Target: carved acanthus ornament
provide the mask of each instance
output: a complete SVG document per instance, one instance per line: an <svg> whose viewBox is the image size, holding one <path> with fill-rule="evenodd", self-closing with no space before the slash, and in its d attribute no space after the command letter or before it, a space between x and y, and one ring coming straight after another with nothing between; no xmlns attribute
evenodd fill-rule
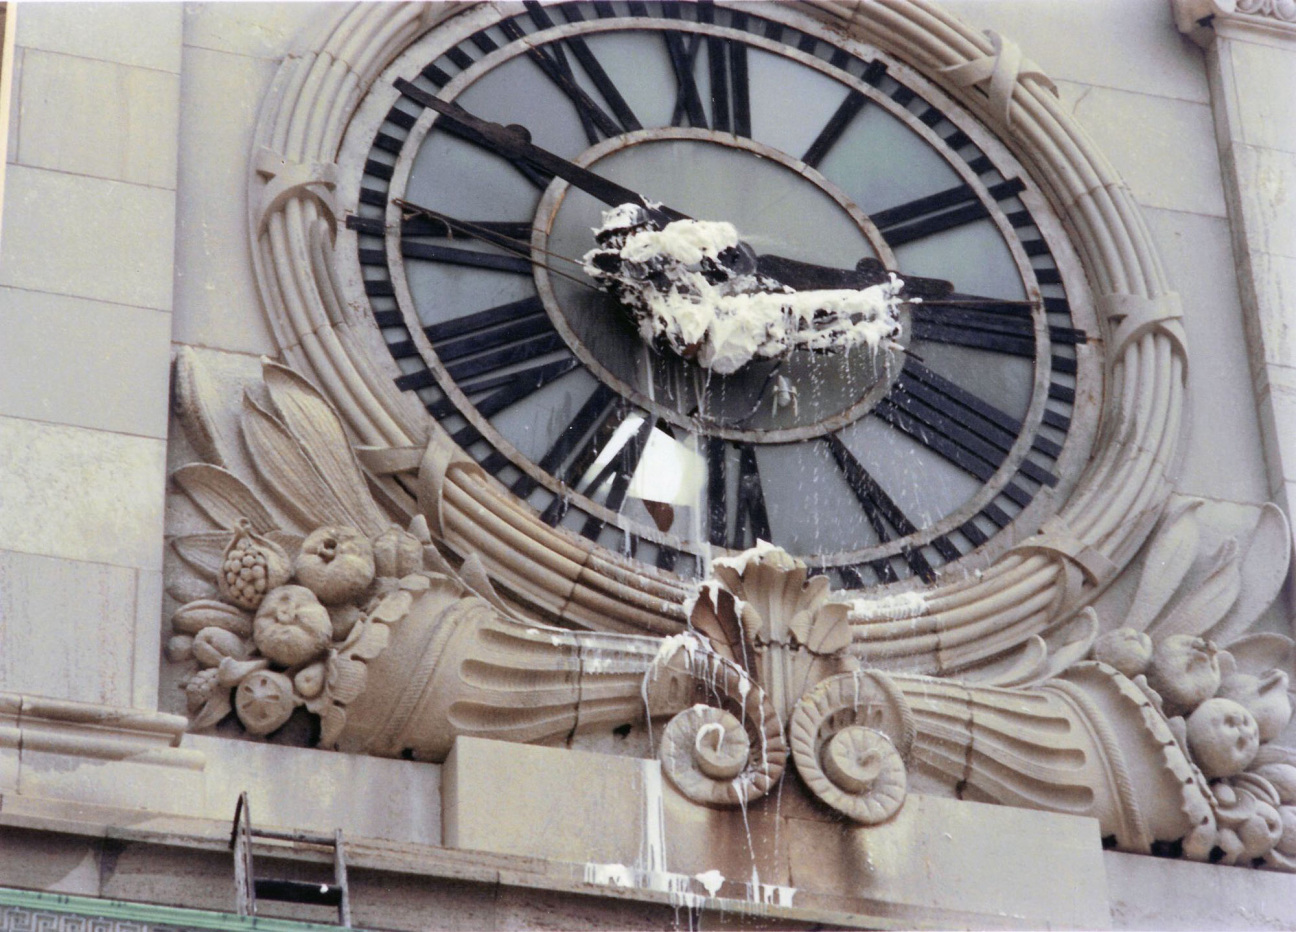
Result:
<svg viewBox="0 0 1296 932"><path fill-rule="evenodd" d="M238 421L251 466L243 476L211 463L181 466L174 483L219 530L177 537L172 544L194 578L172 589L197 594L174 614L169 656L192 667L184 686L194 729L232 717L253 737L275 733L300 709L316 718L321 748L442 761L461 734L517 742L556 742L587 730L647 722L666 774L683 795L704 806L751 805L778 786L790 761L811 795L854 821L872 825L893 817L911 791L1094 817L1117 848L1296 870L1296 754L1277 743L1293 715L1288 681L1294 643L1277 634L1242 635L1276 595L1289 563L1290 531L1280 511L1267 505L1248 528L1215 542L1201 525L1201 500L1172 499L1147 550L1146 568L1121 625L1104 632L1092 607L1058 630L971 669L959 680L879 668L875 660L880 632L921 627L927 606L920 594L854 600L831 592L825 577L808 578L806 564L767 544L714 563L713 574L682 604L689 628L667 637L566 630L524 616L497 593L476 556L454 565L422 515L405 530L385 521L332 407L314 387L287 368L265 361L262 384L247 387ZM218 391L189 350L177 359L178 407L196 446L231 464L240 458L212 416ZM432 502L453 460L425 455L419 499Z"/></svg>

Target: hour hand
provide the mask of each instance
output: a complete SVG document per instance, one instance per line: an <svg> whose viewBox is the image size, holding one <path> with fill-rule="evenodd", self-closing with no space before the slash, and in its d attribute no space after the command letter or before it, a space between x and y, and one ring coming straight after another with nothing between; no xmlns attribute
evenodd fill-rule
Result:
<svg viewBox="0 0 1296 932"><path fill-rule="evenodd" d="M481 119L455 103L442 100L404 79L398 79L394 84L400 92L420 105L435 111L466 135L469 140L506 158L535 168L550 175L560 177L611 207L631 202L640 206L663 225L674 220L687 219L686 215L660 204L650 201L637 192L627 188L532 143L529 132L522 126L507 126Z"/></svg>
<svg viewBox="0 0 1296 932"><path fill-rule="evenodd" d="M837 289L857 290L888 282L892 273L878 260L872 257L861 259L852 270L812 264L781 256L767 254L758 256L756 262L757 271L798 291ZM900 295L905 298L944 298L953 291L953 283L944 280L914 276L896 272L896 276L905 283Z"/></svg>

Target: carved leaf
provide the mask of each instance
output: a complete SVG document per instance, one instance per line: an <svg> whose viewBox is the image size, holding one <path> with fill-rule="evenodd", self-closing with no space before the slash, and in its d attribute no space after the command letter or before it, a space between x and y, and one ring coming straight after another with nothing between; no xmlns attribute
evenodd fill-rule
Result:
<svg viewBox="0 0 1296 932"><path fill-rule="evenodd" d="M1241 578L1238 598L1221 621L1206 633L1219 643L1226 643L1244 633L1277 597L1287 577L1292 545L1291 531L1283 512L1270 502L1262 507L1256 527L1246 548L1245 554L1239 562Z"/></svg>
<svg viewBox="0 0 1296 932"><path fill-rule="evenodd" d="M173 389L175 409L189 441L199 455L208 462L220 466L226 465L229 461L223 454L222 447L225 441L220 435L212 410L220 394L213 381L191 347L180 347L175 361Z"/></svg>
<svg viewBox="0 0 1296 932"><path fill-rule="evenodd" d="M1170 507L1149 550L1135 595L1124 624L1138 631L1145 631L1169 603L1196 558L1201 534L1194 512L1203 504L1201 499L1190 499Z"/></svg>
<svg viewBox="0 0 1296 932"><path fill-rule="evenodd" d="M989 686L1008 687L1021 685L1040 679L1047 669L1048 647L1042 637L1033 634L1012 657L1012 663L1005 669L999 669L986 676L979 675L978 671L969 671L961 677L966 681Z"/></svg>
<svg viewBox="0 0 1296 932"><path fill-rule="evenodd" d="M305 379L286 367L267 362L263 367L263 379L286 428L299 443L307 456L350 518L348 522L371 537L381 533L389 524L374 504L340 419L330 403Z"/></svg>
<svg viewBox="0 0 1296 932"><path fill-rule="evenodd" d="M1258 675L1274 668L1285 670L1290 669L1296 652L1296 641L1283 635L1269 632L1261 632L1229 642L1225 646L1236 663L1237 669L1244 673Z"/></svg>
<svg viewBox="0 0 1296 932"><path fill-rule="evenodd" d="M328 692L335 703L344 705L352 701L363 692L367 678L366 664L358 660L339 657L329 664L327 679Z"/></svg>
<svg viewBox="0 0 1296 932"><path fill-rule="evenodd" d="M173 538L171 544L173 551L204 580L214 584L218 572L224 558L225 549L230 545L231 533L224 531L188 535Z"/></svg>
<svg viewBox="0 0 1296 932"><path fill-rule="evenodd" d="M823 655L835 654L849 646L852 639L852 631L847 619L851 607L843 603L822 605L817 612L801 612L794 616L789 628L798 641L812 652Z"/></svg>
<svg viewBox="0 0 1296 932"><path fill-rule="evenodd" d="M515 612L503 600L493 586L480 555L474 552L463 561L457 575L470 590L509 617L515 617ZM425 548L426 555L429 548Z"/></svg>
<svg viewBox="0 0 1296 932"><path fill-rule="evenodd" d="M260 534L265 534L276 528L275 521L250 489L235 475L220 467L201 462L180 467L172 475L173 480L205 515L219 526L231 531L237 529L239 518L245 518L251 522L253 530Z"/></svg>
<svg viewBox="0 0 1296 932"><path fill-rule="evenodd" d="M1173 606L1169 613L1161 618L1148 629L1148 633L1158 638L1178 634L1201 635L1216 625L1237 599L1241 584L1238 556L1238 544L1235 537L1227 537L1216 552L1213 567L1201 584L1196 589Z"/></svg>
<svg viewBox="0 0 1296 932"><path fill-rule="evenodd" d="M739 617L736 600L732 593L719 585L706 584L700 593L689 618L690 625L708 640L717 653L741 667L746 670L743 626Z"/></svg>
<svg viewBox="0 0 1296 932"><path fill-rule="evenodd" d="M261 477L278 496L280 504L302 527L313 528L325 525L352 525L353 519L286 427L245 393L243 398L242 429L254 466Z"/></svg>
<svg viewBox="0 0 1296 932"><path fill-rule="evenodd" d="M1096 611L1091 607L1086 607L1070 622L1065 630L1068 641L1060 647L1052 651L1047 659L1045 677L1057 676L1075 663L1085 658L1091 650L1099 632L1099 621Z"/></svg>

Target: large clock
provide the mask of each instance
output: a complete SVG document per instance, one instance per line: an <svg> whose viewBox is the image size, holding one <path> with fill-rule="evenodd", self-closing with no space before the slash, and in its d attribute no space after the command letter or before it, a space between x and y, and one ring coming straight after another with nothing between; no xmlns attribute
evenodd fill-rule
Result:
<svg viewBox="0 0 1296 932"><path fill-rule="evenodd" d="M996 655L1069 618L1135 553L1164 501L1178 446L1185 357L1176 306L1132 199L1029 62L999 36L986 37L927 4L891 0L866 4L599 3L361 6L342 12L312 47L285 63L261 113L248 206L254 259L270 319L288 360L327 392L354 433L376 489L392 513L424 511L449 549L478 556L498 587L545 617L604 630L678 631L681 601L709 558L766 539L798 555L840 589L924 592L923 621L859 633L871 660L944 671ZM719 371L645 336L641 322L583 266L609 213L630 202L662 222L731 223L747 260L786 289L861 288L897 276L896 330L885 347L818 347Z"/></svg>
<svg viewBox="0 0 1296 932"><path fill-rule="evenodd" d="M978 122L903 63L776 6L708 3L529 4L516 8L484 7L462 15L412 45L382 73L357 115L342 150L339 194L364 300L400 371L397 387L415 394L436 425L542 522L632 559L685 576L698 574L710 553L745 549L761 538L800 556L840 587L875 586L914 577L930 584L969 554L1035 527L1054 510L1086 457L1100 390L1091 302L1062 229L1022 167ZM794 351L722 374L645 339L624 307L581 267L605 211L634 201L665 206L670 215L731 223L772 272L787 281L864 286L856 266L894 270L902 280L949 282L898 307L899 336L892 346Z"/></svg>

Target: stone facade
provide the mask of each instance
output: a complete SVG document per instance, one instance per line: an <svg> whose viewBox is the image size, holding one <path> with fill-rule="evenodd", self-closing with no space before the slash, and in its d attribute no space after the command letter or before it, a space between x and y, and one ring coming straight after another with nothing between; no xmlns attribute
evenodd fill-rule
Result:
<svg viewBox="0 0 1296 932"><path fill-rule="evenodd" d="M264 692L282 682L313 700L309 656L285 655L186 569L228 545L183 543L211 529L213 503L232 494L190 467L222 449L231 475L265 478L241 439L236 390L247 385L295 430L310 458L324 456L303 438L308 428L394 449L427 441L381 426L369 437L319 360L336 358L334 320L288 329L248 227L264 189L253 167L279 76L324 45L340 13L332 4L10 4L6 8L0 122L7 119L0 220L0 886L229 911L234 903L228 824L243 789L259 826L345 835L356 924L385 928L651 927L724 921L749 926L1259 928L1296 922L1296 881L1290 874L1125 853L1191 837L1189 828L1138 834L1132 823L1163 818L1154 801L1128 822L1124 801L994 805L997 782L917 764L906 746L945 741L939 697L899 665L877 689L903 695L915 732L862 716L846 736L883 733L905 752L897 801L877 812L841 799L840 785L873 784L795 730L846 676L859 688L859 664L846 662L848 614L814 603L812 624L791 614L758 645L732 617L691 604L693 627L715 648L705 674L660 652L662 629L609 639L518 626L512 580L473 554L451 521L411 526L417 560L376 574L402 582L377 603L351 598L372 627L408 633L423 610L432 643L450 611L460 635L445 655L465 665L486 656L521 682L543 670L590 676L592 655L622 663L605 699L652 723L563 747L546 732L449 726L449 711L419 733L369 734L363 715L414 700L448 710L467 687L448 673L427 686L340 699L350 719L332 724L320 699L326 741L384 756L331 752L247 738L235 722L194 735L186 718L229 710L186 701L180 657L210 649L259 668L201 663L250 696L240 720L281 725ZM1114 554L1056 531L1015 558L1059 566L1055 600L1077 610L1039 633L1006 663L958 667L956 702L1010 716L1047 695L1077 735L1117 720L1115 739L1037 744L1045 764L1081 759L1087 787L1101 787L1112 741L1126 750L1153 735L1158 755L1182 746L1182 777L1213 801L1236 774L1172 729L1221 687L1153 712L1131 682L1145 677L1165 701L1175 690L1145 662L1126 670L1098 637L1130 624L1160 643L1177 634L1206 635L1234 648L1222 674L1292 673L1289 511L1296 482L1296 384L1290 327L1295 280L1296 26L1289 4L1267 0L1110 0L1082 3L942 0L939 7L1020 47L1017 125L1036 96L1087 132L1102 181L1055 208L1079 217L1094 194L1139 212L1147 234L1127 266L1162 269L1169 288L1149 288L1144 304L1109 300L1111 346L1122 340L1121 315L1144 315L1182 357L1184 442L1165 458L1141 440L1126 452L1132 462L1148 453L1152 506ZM787 725L780 764L751 775L694 750L704 729L777 750ZM319 879L332 857L317 845L289 841L257 848L257 861L283 877ZM364 481L319 469L355 520L297 520L292 548L320 524L386 522ZM1283 844L1256 847L1243 818L1205 843L1198 860L1293 859ZM339 637L336 654L400 683L421 641L396 641L407 654ZM686 704L651 691L654 676L673 685L703 679L730 704L682 733ZM810 647L819 690L785 696L774 666ZM1001 58L985 44L986 64L949 83L1014 112L990 87ZM249 627L234 643L183 629L185 612ZM837 28L870 28L866 8L806 3ZM760 604L743 569L716 580L739 603ZM1294 729L1282 714L1261 736L1269 748L1296 747ZM267 904L266 914L328 922L328 911ZM432 5L410 15L411 35L453 10ZM655 760L651 746L683 733L681 757ZM325 388L318 405L294 380L293 370ZM1090 716L1086 701L1142 710ZM1093 280L1104 300L1138 290ZM968 718L967 758L985 739ZM939 652L916 672L946 674ZM1280 784L1271 808L1296 813ZM554 705L589 710L580 692Z"/></svg>

